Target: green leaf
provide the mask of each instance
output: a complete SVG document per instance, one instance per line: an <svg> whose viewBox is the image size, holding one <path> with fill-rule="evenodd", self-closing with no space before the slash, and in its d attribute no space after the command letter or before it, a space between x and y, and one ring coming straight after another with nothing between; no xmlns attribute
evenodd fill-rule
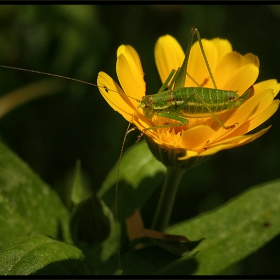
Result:
<svg viewBox="0 0 280 280"><path fill-rule="evenodd" d="M200 252L195 259L198 261L198 268L194 274L217 274L229 266L243 259L250 254L254 252L280 233L280 221L279 217L280 209L280 180L254 187L243 194L233 199L226 204L216 209L191 220L174 225L168 229L168 233L183 235L187 236L189 239L194 240L205 238L194 251L200 250Z"/></svg>
<svg viewBox="0 0 280 280"><path fill-rule="evenodd" d="M82 259L83 255L81 251L77 248L72 245L57 241L48 237L39 235L32 236L24 237L18 239L3 246L0 252L0 275L27 275L33 273L47 265L51 263L69 259Z"/></svg>
<svg viewBox="0 0 280 280"><path fill-rule="evenodd" d="M8 149L5 145L0 142L0 210L0 246L4 243L21 236L25 236L31 233L41 234L50 236L54 238L64 238L67 242L71 242L68 226L69 220L69 213L61 202L56 192L46 184L16 155Z"/></svg>
<svg viewBox="0 0 280 280"><path fill-rule="evenodd" d="M118 194L117 192L118 200L119 216L120 220L131 215L137 208L141 209L147 200L157 187L159 186L163 179L164 173L167 169L158 161L157 161L149 150L145 141L141 141L141 142L132 146L125 152L121 160L119 177ZM102 186L98 194L105 202L108 207L114 212L114 207L116 190L117 168L117 163L107 177Z"/></svg>
<svg viewBox="0 0 280 280"><path fill-rule="evenodd" d="M70 222L70 229L72 238L75 244L76 245L81 248L85 247L87 248L94 247L98 245L107 239L110 233L110 221L108 209L103 202L99 200L95 193L91 193L93 194L85 200L78 204L74 209Z"/></svg>

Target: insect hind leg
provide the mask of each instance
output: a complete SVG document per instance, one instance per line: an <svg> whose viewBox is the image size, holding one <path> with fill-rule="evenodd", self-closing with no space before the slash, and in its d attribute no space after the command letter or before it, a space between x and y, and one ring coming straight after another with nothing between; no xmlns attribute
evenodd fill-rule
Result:
<svg viewBox="0 0 280 280"><path fill-rule="evenodd" d="M227 130L230 130L236 127L234 126L238 124L239 123L236 123L232 125L226 126L215 114L209 107L205 102L199 95L194 93L194 96L198 97L198 98L200 101L205 107L213 117L219 124L222 127Z"/></svg>

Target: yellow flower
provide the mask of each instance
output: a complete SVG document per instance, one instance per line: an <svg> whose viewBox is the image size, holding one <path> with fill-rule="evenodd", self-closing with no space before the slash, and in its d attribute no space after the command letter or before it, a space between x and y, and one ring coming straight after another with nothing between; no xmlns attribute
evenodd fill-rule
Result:
<svg viewBox="0 0 280 280"><path fill-rule="evenodd" d="M185 151L184 155L178 156L178 160L186 160L192 157L209 156L221 150L232 148L246 144L256 139L265 133L270 127L264 129L253 134L246 134L263 123L275 113L279 105L279 100L273 100L280 89L280 85L273 79L254 84L259 74L259 60L254 54L247 54L243 56L233 50L230 42L223 39L216 38L211 40L202 39L203 46L218 89L236 91L239 96L243 94L253 84L254 94L237 109L233 109L217 115L225 126L230 126L236 124L232 129L225 129L212 117L188 118L188 123L182 126L145 130L145 135L162 148L181 151ZM116 71L121 87L117 85L112 78L103 72L99 73L97 82L101 93L113 109L117 111L128 121L133 123L141 131L146 128L163 125L167 123L177 122L170 119L159 117L155 114L152 119L146 118L137 100L141 100L146 94L146 88L144 78L144 74L139 56L133 47L123 45L118 48L117 55ZM182 64L185 55L179 43L169 34L158 39L155 48L155 60L161 80L164 83L173 68L177 70ZM197 41L192 47L188 63L187 73L200 85L209 88L214 88L199 46ZM193 87L197 86L191 79L186 77L185 87Z"/></svg>

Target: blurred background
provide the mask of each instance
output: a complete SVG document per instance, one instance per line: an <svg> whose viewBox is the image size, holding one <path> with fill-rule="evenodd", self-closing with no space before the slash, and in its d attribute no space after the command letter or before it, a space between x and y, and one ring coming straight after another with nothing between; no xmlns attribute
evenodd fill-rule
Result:
<svg viewBox="0 0 280 280"><path fill-rule="evenodd" d="M203 38L210 39L216 37L226 38L232 43L233 49L243 54L251 52L257 55L261 62L259 81L274 78L280 80L279 67L280 63L279 46L277 39L280 29L280 6L256 5L196 5L178 6L174 5L88 6L71 5L39 6L34 5L14 6L0 6L0 64L53 73L95 83L99 71L104 71L117 80L115 71L116 51L120 44L131 44L139 53L145 74L148 94L155 93L161 85L154 61L154 45L159 36L171 33L186 49L190 26L197 27ZM43 80L55 88L54 93L27 103L2 116L0 120L0 139L24 160L51 186L61 192L61 186L79 159L94 191L98 190L106 175L118 159L127 123L119 114L113 111L102 97L97 88L70 81L64 81L37 74L0 68L0 97ZM172 223L187 219L223 204L252 186L279 178L280 162L280 113L278 112L257 130L272 124L272 128L263 136L254 142L239 148L220 152L204 163L187 173L182 180L172 216ZM280 238L276 237L262 249L226 270L225 274L280 274L279 255ZM159 192L156 192L142 212L146 220L150 221ZM126 148L135 143L138 133L128 136Z"/></svg>

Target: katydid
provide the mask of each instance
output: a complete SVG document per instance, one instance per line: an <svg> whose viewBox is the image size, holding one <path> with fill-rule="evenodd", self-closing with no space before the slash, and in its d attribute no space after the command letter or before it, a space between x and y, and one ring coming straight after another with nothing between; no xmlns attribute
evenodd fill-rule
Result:
<svg viewBox="0 0 280 280"><path fill-rule="evenodd" d="M184 61L182 65L177 71L172 70L169 76L157 94L149 95L144 96L139 102L144 114L146 118L151 118L155 115L179 121L178 123L164 124L166 125L148 127L142 130L140 137L148 130L163 128L167 128L173 126L178 126L187 124L189 118L214 117L217 122L225 129L230 129L234 128L236 124L225 126L219 119L217 115L240 106L254 94L254 90L253 85L240 96L234 91L217 89L217 87L201 41L200 35L197 28L191 28L191 33ZM188 76L197 84L193 78L187 73L187 66L194 34L196 34L207 69L214 86L214 88L196 87L184 87L186 78ZM167 85L171 79L170 87Z"/></svg>

